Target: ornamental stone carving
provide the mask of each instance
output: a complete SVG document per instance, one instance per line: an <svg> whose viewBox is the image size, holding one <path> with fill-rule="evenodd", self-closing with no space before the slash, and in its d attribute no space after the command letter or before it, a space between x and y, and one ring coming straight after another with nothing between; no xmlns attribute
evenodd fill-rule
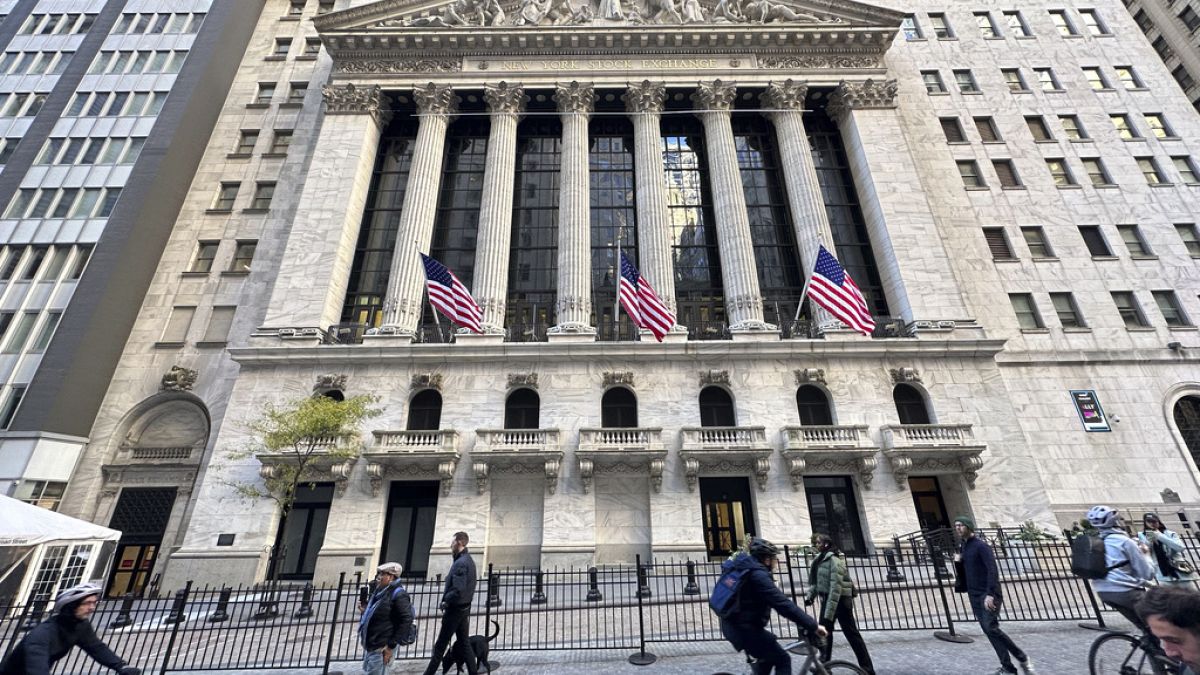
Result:
<svg viewBox="0 0 1200 675"><path fill-rule="evenodd" d="M509 373L507 380L509 389L522 388L526 388L537 389L538 385L538 373Z"/></svg>
<svg viewBox="0 0 1200 675"><path fill-rule="evenodd" d="M491 112L505 114L516 114L522 112L528 100L521 85L514 85L504 81L494 85L489 85L485 88L484 97L487 102Z"/></svg>
<svg viewBox="0 0 1200 675"><path fill-rule="evenodd" d="M666 96L664 83L654 83L646 80L641 83L630 87L622 96L622 100L626 105L627 111L633 113L662 113Z"/></svg>
<svg viewBox="0 0 1200 675"><path fill-rule="evenodd" d="M711 370L700 373L700 386L717 385L721 385L730 386L730 381L729 372L726 370L716 371L718 370Z"/></svg>
<svg viewBox="0 0 1200 675"><path fill-rule="evenodd" d="M348 375L344 374L319 374L313 387L313 391L319 393L334 390L345 390L347 383Z"/></svg>
<svg viewBox="0 0 1200 675"><path fill-rule="evenodd" d="M810 369L799 369L794 371L796 383L798 385L811 384L816 383L823 384L827 384L824 369L808 368Z"/></svg>
<svg viewBox="0 0 1200 675"><path fill-rule="evenodd" d="M333 115L360 114L368 114L380 120L386 109L384 104L385 98L379 86L359 87L351 83L344 85L323 85L322 90L323 99L326 107L326 114Z"/></svg>
<svg viewBox="0 0 1200 675"><path fill-rule="evenodd" d="M160 390L165 391L190 391L193 387L199 374L194 370L175 365L162 377L161 381Z"/></svg>
<svg viewBox="0 0 1200 675"><path fill-rule="evenodd" d="M760 56L757 63L761 68L772 69L859 69L879 67L882 63L880 55L868 54L855 55L833 54L802 54L785 56Z"/></svg>
<svg viewBox="0 0 1200 675"><path fill-rule="evenodd" d="M767 0L719 0L710 12L697 0L605 0L578 2L570 0L520 0L511 4L493 0L455 0L450 3L426 10L424 14L379 20L374 25L381 28L459 28L512 26L521 27L581 25L594 24L613 26L749 23L756 24L783 23L810 23L831 24L844 22L841 18L807 12L793 5Z"/></svg>
<svg viewBox="0 0 1200 675"><path fill-rule="evenodd" d="M582 84L573 80L570 84L556 86L553 98L558 106L558 111L562 113L589 113L592 109L596 98L593 86L589 84Z"/></svg>
<svg viewBox="0 0 1200 675"><path fill-rule="evenodd" d="M922 383L922 379L918 371L914 368L908 367L891 369L889 372L893 383L897 384L904 383Z"/></svg>
<svg viewBox="0 0 1200 675"><path fill-rule="evenodd" d="M442 388L443 378L442 374L438 373L428 373L426 374L414 374L411 379L411 387L414 389L432 389L440 392Z"/></svg>
<svg viewBox="0 0 1200 675"><path fill-rule="evenodd" d="M350 74L369 74L420 73L427 73L458 72L462 70L462 62L460 58L441 58L437 59L368 59L337 61L338 72Z"/></svg>
<svg viewBox="0 0 1200 675"><path fill-rule="evenodd" d="M834 93L830 95L826 108L830 117L835 119L843 114L855 109L888 109L896 107L897 82L893 80L879 81L869 79L863 82L852 82L842 81Z"/></svg>
<svg viewBox="0 0 1200 675"><path fill-rule="evenodd" d="M603 384L605 387L621 385L633 386L634 382L634 374L630 371L623 372L603 372Z"/></svg>
<svg viewBox="0 0 1200 675"><path fill-rule="evenodd" d="M458 100L451 87L437 84L431 82L422 87L414 89L413 94L419 115L447 115L456 111Z"/></svg>
<svg viewBox="0 0 1200 675"><path fill-rule="evenodd" d="M760 99L766 107L775 109L801 112L803 111L808 88L806 84L796 82L790 79L781 84L771 83L764 92L760 95Z"/></svg>
<svg viewBox="0 0 1200 675"><path fill-rule="evenodd" d="M710 83L700 83L695 92L691 95L691 99L699 108L698 112L715 111L727 111L731 110L733 102L736 97L736 86L718 79Z"/></svg>

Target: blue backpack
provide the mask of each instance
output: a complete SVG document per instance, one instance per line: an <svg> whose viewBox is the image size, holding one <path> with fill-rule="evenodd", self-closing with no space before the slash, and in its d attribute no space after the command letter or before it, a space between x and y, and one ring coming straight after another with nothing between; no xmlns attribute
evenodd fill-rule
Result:
<svg viewBox="0 0 1200 675"><path fill-rule="evenodd" d="M735 568L734 564L741 556L735 556L722 564L722 573L713 587L709 600L710 609L722 619L728 619L737 611L739 604L738 600L740 591L746 576L752 570L745 568Z"/></svg>

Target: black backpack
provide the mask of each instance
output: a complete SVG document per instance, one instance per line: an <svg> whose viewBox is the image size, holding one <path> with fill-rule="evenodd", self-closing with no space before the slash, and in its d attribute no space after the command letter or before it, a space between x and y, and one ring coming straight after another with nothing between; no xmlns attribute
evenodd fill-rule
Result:
<svg viewBox="0 0 1200 675"><path fill-rule="evenodd" d="M1094 580L1106 578L1110 570L1130 564L1128 560L1109 567L1107 563L1104 540L1105 536L1097 534L1079 534L1071 542L1071 570L1074 575L1086 579Z"/></svg>

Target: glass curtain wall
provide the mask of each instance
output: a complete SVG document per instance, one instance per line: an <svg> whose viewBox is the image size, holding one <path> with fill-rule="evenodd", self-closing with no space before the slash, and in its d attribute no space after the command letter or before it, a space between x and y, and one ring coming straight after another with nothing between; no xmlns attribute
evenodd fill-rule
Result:
<svg viewBox="0 0 1200 675"><path fill-rule="evenodd" d="M617 294L619 278L619 248L638 266L632 124L627 118L603 117L592 122L589 129L590 143L589 163L590 197L590 214L593 324L602 340L635 340L638 331L622 308L617 309Z"/></svg>
<svg viewBox="0 0 1200 675"><path fill-rule="evenodd" d="M548 327L554 325L557 281L557 240L559 197L559 172L561 156L561 123L551 116L530 115L519 124L510 257L506 325L508 341L544 341Z"/></svg>

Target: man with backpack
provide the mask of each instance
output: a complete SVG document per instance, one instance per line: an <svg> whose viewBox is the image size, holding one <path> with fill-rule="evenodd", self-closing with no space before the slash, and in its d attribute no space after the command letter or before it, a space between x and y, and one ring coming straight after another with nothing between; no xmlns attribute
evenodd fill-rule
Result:
<svg viewBox="0 0 1200 675"><path fill-rule="evenodd" d="M1154 572L1148 561L1143 557L1136 541L1121 529L1117 510L1099 504L1087 512L1087 519L1098 531L1097 535L1081 534L1072 545L1072 571L1079 576L1090 579L1093 587L1102 601L1117 611L1139 629L1151 642L1157 642L1134 608L1144 595L1146 583L1154 578ZM1095 539L1102 541L1103 561L1100 555Z"/></svg>
<svg viewBox="0 0 1200 675"><path fill-rule="evenodd" d="M722 634L737 651L743 651L759 660L754 666L756 675L791 675L791 657L779 644L776 636L767 629L772 607L784 618L793 621L801 627L808 640L817 646L816 640L827 636L827 630L786 596L775 584L772 574L778 563L779 549L766 540L754 536L750 541L745 554L737 555L724 565L709 605L719 615Z"/></svg>
<svg viewBox="0 0 1200 675"><path fill-rule="evenodd" d="M362 668L364 675L384 675L398 645L415 642L415 630L411 599L399 580L403 568L399 563L389 562L377 567L376 589L367 599L365 603L360 603L361 614L358 629L359 638L365 651Z"/></svg>
<svg viewBox="0 0 1200 675"><path fill-rule="evenodd" d="M1006 675L1021 672L1027 675L1035 673L1028 657L999 626L999 614L1003 600L999 578L999 573L994 554L990 546L976 534L975 522L970 517L960 516L954 522L954 530L963 544L957 559L961 563L965 579L965 586L973 613L996 653L1002 665L994 675ZM1020 672L1013 663L1013 656L1018 661Z"/></svg>

